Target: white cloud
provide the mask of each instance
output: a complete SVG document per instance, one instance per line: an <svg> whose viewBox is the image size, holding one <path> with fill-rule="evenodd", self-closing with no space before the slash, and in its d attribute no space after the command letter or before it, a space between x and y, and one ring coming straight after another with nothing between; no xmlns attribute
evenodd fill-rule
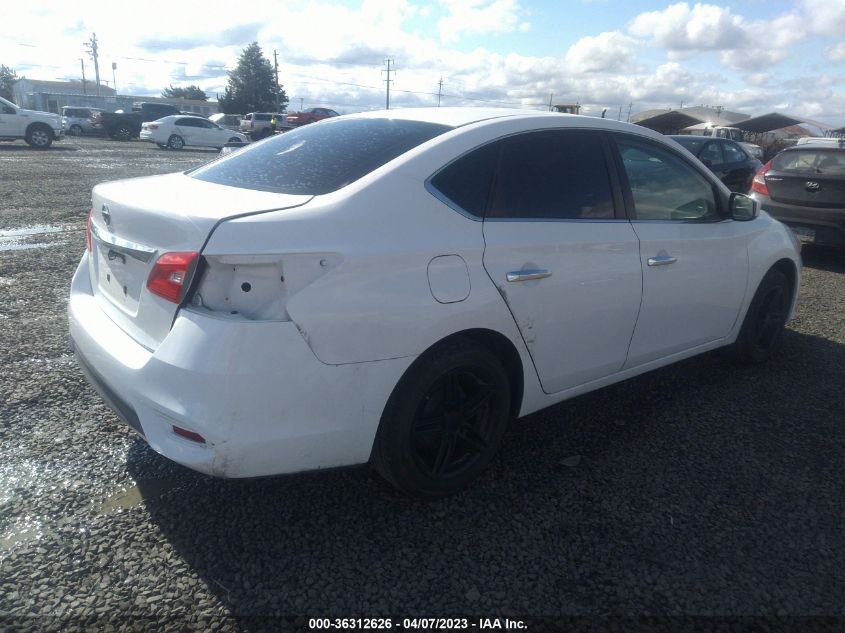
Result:
<svg viewBox="0 0 845 633"><path fill-rule="evenodd" d="M517 0L439 0L440 4L447 10L447 15L438 21L438 31L442 42L456 42L463 34L491 34L512 32L517 30L523 32L530 29L530 24L521 17L524 12Z"/></svg>
<svg viewBox="0 0 845 633"><path fill-rule="evenodd" d="M838 44L830 47L825 50L825 55L826 59L832 62L838 62L845 61L845 41Z"/></svg>
<svg viewBox="0 0 845 633"><path fill-rule="evenodd" d="M631 67L634 55L638 47L638 43L635 39L616 31L602 33L594 37L588 36L581 38L567 50L564 59L568 71L574 73L610 71L620 72Z"/></svg>
<svg viewBox="0 0 845 633"><path fill-rule="evenodd" d="M742 18L731 13L730 9L708 4L697 3L692 7L684 1L669 6L663 10L642 13L631 22L630 31L634 35L651 38L656 45L671 51L687 51L720 50L736 48L743 45L745 35Z"/></svg>

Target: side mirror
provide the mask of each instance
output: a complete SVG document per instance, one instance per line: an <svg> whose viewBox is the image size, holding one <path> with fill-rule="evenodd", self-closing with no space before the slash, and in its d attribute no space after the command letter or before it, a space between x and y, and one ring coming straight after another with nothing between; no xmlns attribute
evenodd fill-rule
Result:
<svg viewBox="0 0 845 633"><path fill-rule="evenodd" d="M729 203L730 212L732 219L739 221L749 221L755 219L759 214L759 202L744 194L735 192L730 194Z"/></svg>

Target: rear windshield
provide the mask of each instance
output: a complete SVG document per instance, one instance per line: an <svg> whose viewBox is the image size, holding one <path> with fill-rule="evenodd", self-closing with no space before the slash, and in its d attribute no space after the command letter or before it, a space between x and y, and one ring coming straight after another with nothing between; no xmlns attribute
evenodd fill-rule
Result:
<svg viewBox="0 0 845 633"><path fill-rule="evenodd" d="M319 195L338 190L413 148L451 129L449 126L424 122L387 119L333 119L299 128L245 148L224 158L190 172L191 176L201 180L230 186L289 194Z"/></svg>
<svg viewBox="0 0 845 633"><path fill-rule="evenodd" d="M703 144L703 143L709 141L704 139L699 139L687 137L683 137L673 136L672 138L695 155Z"/></svg>
<svg viewBox="0 0 845 633"><path fill-rule="evenodd" d="M776 171L839 176L845 175L845 151L835 150L806 149L782 152L773 159L772 169Z"/></svg>

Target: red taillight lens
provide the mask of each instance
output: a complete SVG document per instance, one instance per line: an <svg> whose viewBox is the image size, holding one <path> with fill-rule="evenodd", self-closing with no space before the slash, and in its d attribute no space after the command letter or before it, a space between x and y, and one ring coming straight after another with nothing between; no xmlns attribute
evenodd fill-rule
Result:
<svg viewBox="0 0 845 633"><path fill-rule="evenodd" d="M159 128L159 125L155 124L150 124L147 126L149 130L155 130Z"/></svg>
<svg viewBox="0 0 845 633"><path fill-rule="evenodd" d="M89 253L93 251L92 233L91 224L92 220L92 216L93 208L89 213L87 218L86 227L86 241L87 249Z"/></svg>
<svg viewBox="0 0 845 633"><path fill-rule="evenodd" d="M153 293L175 303L181 303L199 256L198 252L172 252L161 255L156 262L147 280L147 288Z"/></svg>
<svg viewBox="0 0 845 633"><path fill-rule="evenodd" d="M770 160L758 170L752 181L751 188L752 191L759 193L763 195L769 196L769 192L765 178L765 174L772 168L772 161Z"/></svg>

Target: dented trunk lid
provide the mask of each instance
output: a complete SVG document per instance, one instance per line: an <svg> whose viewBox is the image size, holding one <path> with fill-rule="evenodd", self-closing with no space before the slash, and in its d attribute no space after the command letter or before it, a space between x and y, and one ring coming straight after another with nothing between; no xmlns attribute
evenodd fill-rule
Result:
<svg viewBox="0 0 845 633"><path fill-rule="evenodd" d="M95 187L92 196L90 274L94 294L102 310L119 326L145 348L154 350L168 333L179 306L149 291L145 284L157 259L165 252L200 252L214 228L222 221L234 217L301 206L314 196L271 193L210 183L179 173L105 183Z"/></svg>

